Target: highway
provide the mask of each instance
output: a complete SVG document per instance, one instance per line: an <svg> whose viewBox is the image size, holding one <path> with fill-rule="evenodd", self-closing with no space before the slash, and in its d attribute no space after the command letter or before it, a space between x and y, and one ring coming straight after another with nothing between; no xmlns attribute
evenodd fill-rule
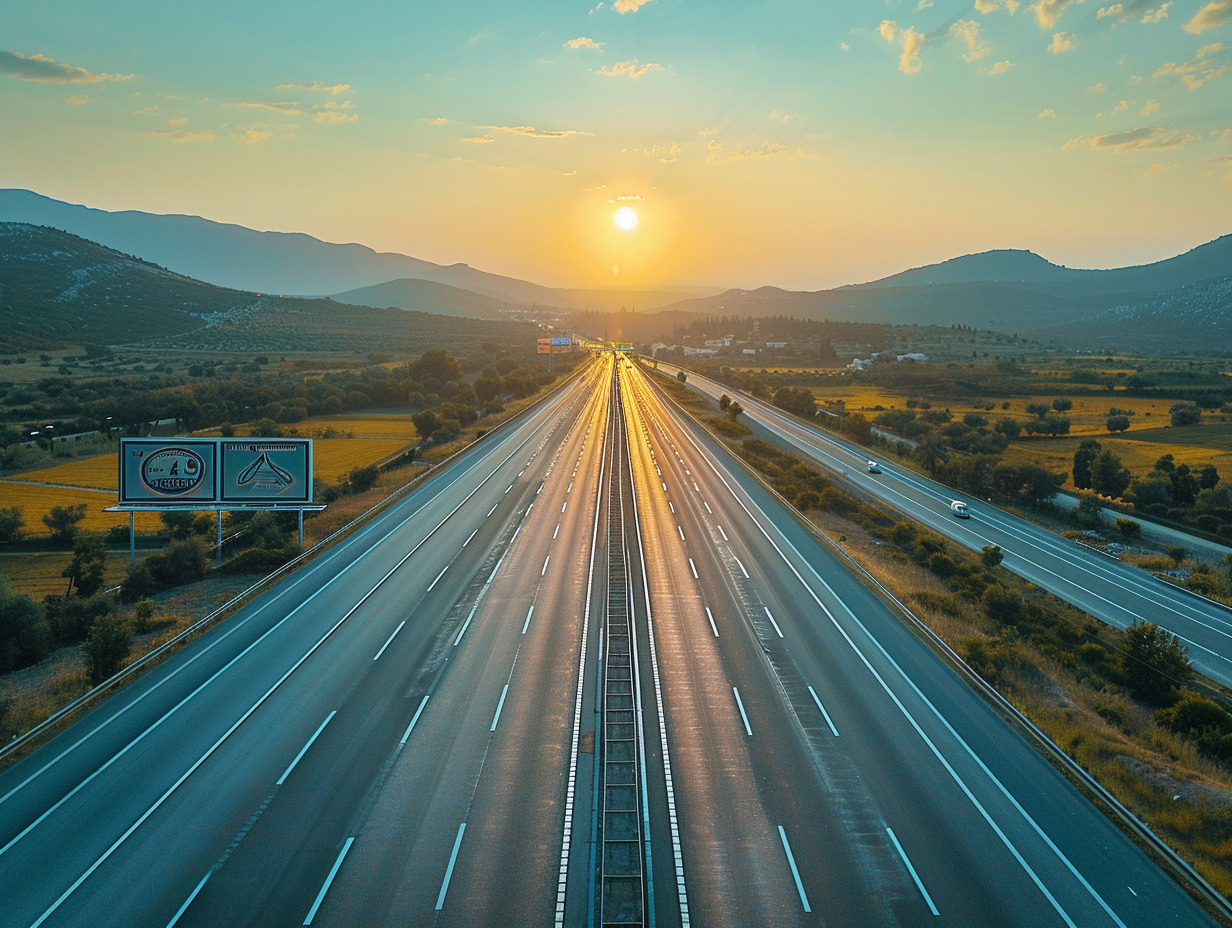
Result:
<svg viewBox="0 0 1232 928"><path fill-rule="evenodd" d="M697 427L676 415L632 364L606 355L528 414L483 439L400 502L0 775L0 925L596 925L620 907L624 925L1201 925L1214 923ZM642 872L640 903L622 908L607 877L627 865ZM629 801L630 840L616 847L615 819L599 812ZM618 605L626 603L631 641L621 653ZM626 664L633 688L614 698L613 681Z"/></svg>
<svg viewBox="0 0 1232 928"><path fill-rule="evenodd" d="M964 547L977 551L987 545L998 545L1004 553L1004 567L1106 623L1124 629L1137 620L1151 622L1170 631L1185 643L1192 663L1199 672L1226 686L1232 686L1232 610L1167 584L1145 572L1095 550L1085 548L977 498L957 492L902 466L880 462L880 474L865 470L869 451L738 391L734 391L696 373L687 372L687 385L715 400L725 392L737 399L744 410L742 421L758 434L826 467L869 496L877 498ZM949 509L951 500L966 501L972 516L969 520L955 519ZM674 375L680 368L660 363L661 370Z"/></svg>

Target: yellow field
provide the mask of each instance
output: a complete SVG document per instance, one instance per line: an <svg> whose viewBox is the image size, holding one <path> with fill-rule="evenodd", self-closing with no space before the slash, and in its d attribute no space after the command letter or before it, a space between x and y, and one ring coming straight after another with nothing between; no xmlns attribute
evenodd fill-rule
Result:
<svg viewBox="0 0 1232 928"><path fill-rule="evenodd" d="M70 461L53 467L23 473L13 478L22 481L44 482L83 487L91 487L110 490L114 493L118 493L118 452L94 457Z"/></svg>
<svg viewBox="0 0 1232 928"><path fill-rule="evenodd" d="M315 439L313 444L314 472L315 476L327 482L333 482L353 469L376 463L406 446L409 442L404 439L355 438L351 439Z"/></svg>
<svg viewBox="0 0 1232 928"><path fill-rule="evenodd" d="M39 599L50 593L65 594L68 580L62 577L62 573L73 557L70 551L54 552L24 553L20 554L0 552L0 576L12 578L14 591ZM104 575L106 588L122 583L129 562L127 549L121 553L112 549L107 552Z"/></svg>
<svg viewBox="0 0 1232 928"><path fill-rule="evenodd" d="M87 531L98 532L105 531L114 525L128 526L128 515L123 513L105 513L101 509L118 504L116 490L94 490L44 486L5 479L0 481L0 508L17 507L22 511L26 533L33 536L48 534L41 517L53 507L75 505L82 502L87 504L86 514L79 527ZM136 520L138 530L153 531L162 526L156 513L138 513Z"/></svg>
<svg viewBox="0 0 1232 928"><path fill-rule="evenodd" d="M1120 457L1123 465L1136 477L1144 475L1152 470L1156 461L1165 454L1173 454L1176 464L1185 463L1194 471L1209 464L1214 465L1223 479L1232 479L1232 450L1211 445L1171 443L1149 440L1149 434L1157 434L1151 429L1151 433L1143 432L1145 439L1134 438L1132 432L1122 434L1130 437L1111 436L1105 433L1093 435L1103 448ZM1055 472L1065 471L1067 476L1066 488L1073 489L1070 473L1074 454L1082 438L1072 437L1021 440L1011 444L1004 455L1005 461L1016 464L1037 463ZM1199 426L1191 429L1176 429L1175 432L1201 432L1209 427Z"/></svg>
<svg viewBox="0 0 1232 928"><path fill-rule="evenodd" d="M303 437L318 437L331 429L343 436L349 435L355 438L372 439L399 439L405 442L415 441L418 437L409 415L372 413L330 417L321 417L306 419L287 430Z"/></svg>

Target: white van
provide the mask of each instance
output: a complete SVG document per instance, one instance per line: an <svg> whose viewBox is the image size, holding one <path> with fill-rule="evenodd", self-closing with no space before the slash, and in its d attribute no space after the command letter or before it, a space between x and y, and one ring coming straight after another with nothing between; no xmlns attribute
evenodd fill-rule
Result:
<svg viewBox="0 0 1232 928"><path fill-rule="evenodd" d="M954 516L958 518L970 518L970 513L966 503L958 500L953 500L950 505L951 510Z"/></svg>

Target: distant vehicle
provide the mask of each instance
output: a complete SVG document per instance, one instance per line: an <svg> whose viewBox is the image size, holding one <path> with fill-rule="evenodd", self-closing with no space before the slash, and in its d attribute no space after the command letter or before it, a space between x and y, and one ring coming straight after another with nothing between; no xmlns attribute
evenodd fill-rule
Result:
<svg viewBox="0 0 1232 928"><path fill-rule="evenodd" d="M970 512L965 502L957 500L950 502L950 507L955 517L962 518L970 518Z"/></svg>
<svg viewBox="0 0 1232 928"><path fill-rule="evenodd" d="M878 462L870 459L866 462L868 473L880 473L881 469Z"/></svg>

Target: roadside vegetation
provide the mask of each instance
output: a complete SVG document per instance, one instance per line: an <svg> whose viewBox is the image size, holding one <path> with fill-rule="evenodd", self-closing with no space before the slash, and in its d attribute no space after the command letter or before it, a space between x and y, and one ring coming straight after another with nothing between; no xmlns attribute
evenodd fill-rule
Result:
<svg viewBox="0 0 1232 928"><path fill-rule="evenodd" d="M224 513L224 562L217 566L215 513L171 512L139 515L139 558L129 564L127 516L99 525L96 510L115 503L117 470L115 444L105 438L78 445L44 441L13 456L44 467L0 480L0 737L4 742L29 729L136 658L152 650L263 576L301 554L295 512ZM526 407L573 372L584 356L554 356L551 366L490 344L465 364L441 349L404 363L381 358L332 382L334 388L347 387L347 409L379 404L380 412L349 412L333 408L324 416L281 423L268 416L241 423L225 421L197 434L252 435L303 435L314 438L316 457L315 501L328 504L324 512L305 515L305 547L324 539L425 475L428 469ZM78 448L92 452L82 459L70 456ZM273 411L249 404L249 414ZM309 383L325 376L310 371Z"/></svg>
<svg viewBox="0 0 1232 928"><path fill-rule="evenodd" d="M1184 857L1222 894L1232 894L1232 698L1228 692L1192 674L1183 645L1165 630L1143 622L1123 631L1107 626L1004 569L995 545L973 553L877 504L858 499L814 467L754 436L735 414L718 414L697 394L675 379L652 373L658 383L823 534L869 572L1064 751Z"/></svg>

